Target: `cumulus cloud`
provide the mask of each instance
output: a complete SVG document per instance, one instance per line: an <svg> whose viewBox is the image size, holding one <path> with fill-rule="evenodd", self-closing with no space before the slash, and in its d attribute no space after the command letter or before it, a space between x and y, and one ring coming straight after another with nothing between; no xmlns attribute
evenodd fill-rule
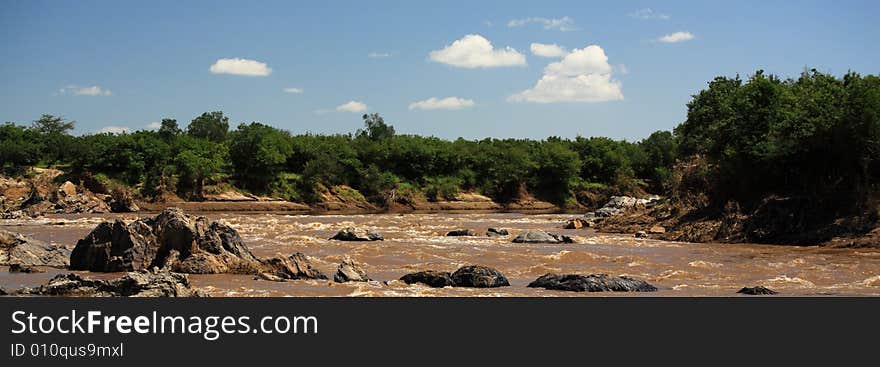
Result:
<svg viewBox="0 0 880 367"><path fill-rule="evenodd" d="M301 94L305 91L301 88L292 87L288 87L283 89L283 92L293 94Z"/></svg>
<svg viewBox="0 0 880 367"><path fill-rule="evenodd" d="M629 14L629 16L634 18L646 20L667 20L671 18L668 15L657 12L650 8L643 8L635 11Z"/></svg>
<svg viewBox="0 0 880 367"><path fill-rule="evenodd" d="M440 109L445 110L460 110L474 106L474 101L470 99L465 99L457 97L448 97L440 99L432 96L431 98L411 103L408 107L411 110L419 109L422 110L436 110Z"/></svg>
<svg viewBox="0 0 880 367"><path fill-rule="evenodd" d="M368 108L368 106L362 102L358 101L350 101L336 107L337 111L357 113L366 111Z"/></svg>
<svg viewBox="0 0 880 367"><path fill-rule="evenodd" d="M430 60L458 67L467 68L481 68L515 66L522 66L526 65L525 56L509 46L503 49L495 49L489 40L477 34L469 34L460 39L455 41L450 45L442 49L431 51L429 55Z"/></svg>
<svg viewBox="0 0 880 367"><path fill-rule="evenodd" d="M563 32L568 31L577 30L574 26L574 19L567 16L560 18L531 17L519 19L513 19L508 22L508 27L518 27L533 23L543 24L544 29L555 29Z"/></svg>
<svg viewBox="0 0 880 367"><path fill-rule="evenodd" d="M254 60L239 58L222 58L217 60L214 64L210 66L210 72L214 74L227 74L249 76L268 76L273 70L265 63Z"/></svg>
<svg viewBox="0 0 880 367"><path fill-rule="evenodd" d="M59 89L58 93L63 95L70 94L76 96L108 96L113 95L111 91L95 85L83 87L75 85L69 85Z"/></svg>
<svg viewBox="0 0 880 367"><path fill-rule="evenodd" d="M658 41L666 43L675 43L687 41L694 39L696 37L692 33L688 32L676 32L674 33L668 34L658 38Z"/></svg>
<svg viewBox="0 0 880 367"><path fill-rule="evenodd" d="M129 132L130 130L129 128L120 126L107 126L102 128L97 132L101 133L120 134Z"/></svg>
<svg viewBox="0 0 880 367"><path fill-rule="evenodd" d="M598 102L618 100L623 99L620 82L612 78L612 68L603 49L597 45L593 45L580 49L575 49L558 62L551 63L545 68L542 76L533 87L510 96L507 101L514 102L548 103L569 102Z"/></svg>
<svg viewBox="0 0 880 367"><path fill-rule="evenodd" d="M393 55L391 53L385 52L370 52L368 55L369 58L385 58L390 57Z"/></svg>
<svg viewBox="0 0 880 367"><path fill-rule="evenodd" d="M552 58L565 56L568 52L563 48L559 45L553 44L532 43L529 48L533 54L537 56L546 57Z"/></svg>
<svg viewBox="0 0 880 367"><path fill-rule="evenodd" d="M151 122L153 123L149 123L146 127L150 130L156 130L160 128L161 126L161 122Z"/></svg>

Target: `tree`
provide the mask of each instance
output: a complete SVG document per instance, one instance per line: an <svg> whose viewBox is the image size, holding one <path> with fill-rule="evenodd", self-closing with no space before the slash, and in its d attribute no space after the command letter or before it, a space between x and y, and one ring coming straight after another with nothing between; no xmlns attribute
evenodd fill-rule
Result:
<svg viewBox="0 0 880 367"><path fill-rule="evenodd" d="M227 136L229 128L229 119L224 115L222 111L215 111L213 112L206 112L192 120L187 129L187 133L194 137L206 139L215 142L221 142L225 140Z"/></svg>
<svg viewBox="0 0 880 367"><path fill-rule="evenodd" d="M365 114L362 117L365 127L363 130L358 130L357 135L359 137L365 137L373 141L380 141L388 139L395 135L395 131L394 127L385 123L383 118L377 113Z"/></svg>
<svg viewBox="0 0 880 367"><path fill-rule="evenodd" d="M181 134L182 132L177 123L176 119L164 118L161 121L161 125L158 130L158 134L165 140L170 140L177 136Z"/></svg>
<svg viewBox="0 0 880 367"><path fill-rule="evenodd" d="M68 153L74 143L73 138L69 135L69 131L73 130L75 122L66 120L62 117L58 117L44 113L38 120L34 121L31 128L41 135L42 149L42 156L46 163L51 165L64 160L69 155Z"/></svg>
<svg viewBox="0 0 880 367"><path fill-rule="evenodd" d="M66 120L62 117L59 117L48 114L43 114L39 119L34 121L31 128L44 135L60 135L67 134L74 129L75 122Z"/></svg>
<svg viewBox="0 0 880 367"><path fill-rule="evenodd" d="M254 190L265 191L278 179L292 150L288 133L260 123L240 124L237 130L233 132L229 147L229 157L235 177L246 187Z"/></svg>
<svg viewBox="0 0 880 367"><path fill-rule="evenodd" d="M42 146L40 143L38 134L33 130L18 126L10 122L0 125L0 170L8 165L14 168L34 165L39 162Z"/></svg>

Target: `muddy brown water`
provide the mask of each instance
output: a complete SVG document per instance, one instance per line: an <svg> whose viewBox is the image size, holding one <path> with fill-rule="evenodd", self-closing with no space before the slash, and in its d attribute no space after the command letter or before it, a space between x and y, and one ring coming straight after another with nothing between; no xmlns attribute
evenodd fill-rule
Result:
<svg viewBox="0 0 880 367"><path fill-rule="evenodd" d="M214 296L616 296L733 296L743 286L765 285L787 296L880 296L880 250L737 244L696 244L634 238L630 235L600 234L588 229L565 230L560 227L572 214L516 214L512 213L319 215L208 213L210 219L224 221L237 229L253 252L260 257L302 252L311 258L315 266L332 278L337 265L346 255L361 263L374 282L338 284L328 281L267 282L244 275L190 275L191 282ZM527 288L528 283L546 272L625 275L644 279L658 287L659 292L643 294L576 293ZM408 285L396 280L406 273L428 269L452 271L466 264L480 264L496 268L508 276L511 286L491 289L447 288L436 289L418 285ZM94 215L54 216L46 220L0 221L0 228L30 235L38 239L71 247L103 220L116 217L135 219L136 215ZM540 229L572 236L577 244L516 244L510 242L515 234L530 229ZM53 270L39 274L11 274L0 267L0 288L11 289L39 284L64 270ZM387 240L374 242L342 242L326 240L344 226L365 227L382 233ZM480 237L445 237L447 230L473 228ZM509 229L511 236L499 238L483 237L488 227ZM79 272L89 276L106 278L120 275Z"/></svg>

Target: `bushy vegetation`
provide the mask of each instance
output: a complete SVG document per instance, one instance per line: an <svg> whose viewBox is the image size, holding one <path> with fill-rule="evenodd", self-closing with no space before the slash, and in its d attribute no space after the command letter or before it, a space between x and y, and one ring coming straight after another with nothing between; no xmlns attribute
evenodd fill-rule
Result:
<svg viewBox="0 0 880 367"><path fill-rule="evenodd" d="M257 194L270 194L297 201L314 202L335 188L353 188L371 202L385 206L389 201L452 200L461 192L479 192L503 203L532 196L562 205L591 196L586 192L627 193L646 191L663 194L670 190L675 162L697 154L710 162L703 174L711 195L722 200L750 200L772 194L803 194L821 198L862 199L877 189L880 165L880 78L849 73L840 78L810 70L796 79L781 79L759 71L748 79L717 77L688 104L687 120L672 131L658 131L638 143L599 137L564 139L553 137L542 140L514 139L453 140L399 134L378 114L363 115L364 128L353 133L332 135L293 134L259 122L241 124L229 132L229 119L220 111L203 113L182 130L174 119L164 119L158 131L70 136L74 122L46 114L28 127L7 123L0 127L0 166L8 172L31 165L57 166L82 177L101 176L137 189L138 194L148 198L170 191L188 199L201 199L207 187L232 186Z"/></svg>

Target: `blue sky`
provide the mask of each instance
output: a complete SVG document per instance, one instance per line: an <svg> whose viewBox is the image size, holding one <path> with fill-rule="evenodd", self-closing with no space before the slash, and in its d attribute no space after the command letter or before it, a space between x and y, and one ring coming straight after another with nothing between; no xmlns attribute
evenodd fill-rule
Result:
<svg viewBox="0 0 880 367"><path fill-rule="evenodd" d="M840 75L848 70L877 75L880 67L880 3L873 1L763 1L627 1L613 2L559 1L521 2L505 1L455 2L389 1L255 2L0 1L0 120L26 124L47 112L77 121L77 133L95 132L110 127L143 129L165 117L176 118L183 126L203 111L223 110L235 125L256 120L297 133L352 132L361 126L361 110L380 113L400 131L447 138L589 136L640 139L657 130L673 128L685 118L687 100L716 75L752 74L757 69L792 77L809 67ZM547 50L562 50L551 57L538 56L530 49L539 42ZM284 92L296 87L301 93Z"/></svg>

